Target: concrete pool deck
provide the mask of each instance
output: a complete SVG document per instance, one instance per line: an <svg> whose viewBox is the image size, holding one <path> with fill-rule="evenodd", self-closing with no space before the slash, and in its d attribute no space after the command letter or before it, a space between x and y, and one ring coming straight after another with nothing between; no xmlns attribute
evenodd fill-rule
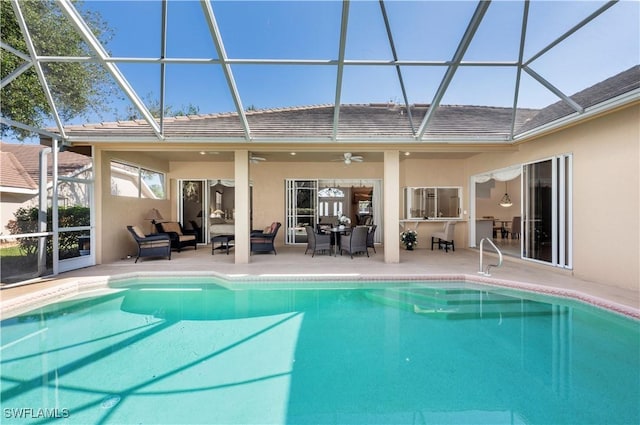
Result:
<svg viewBox="0 0 640 425"><path fill-rule="evenodd" d="M224 276L234 277L243 276L268 279L279 277L298 280L315 279L338 279L345 277L352 279L361 279L387 277L430 278L454 275L483 279L479 273L479 254L478 250L459 248L454 253L422 247L412 251L401 250L400 264L384 264L383 246L376 246L377 253L370 252L370 257L358 256L352 259L348 256L304 255L304 246L288 246L278 247L278 254L253 254L249 264L239 265L234 264L233 249L228 256L223 251L211 256L211 247L202 245L196 250L190 249L172 253L171 261L160 258L144 258L134 263L135 258L124 258L115 262L62 273L55 277L12 288L3 288L0 292L0 306L5 317L5 308L12 300L72 282L92 281L124 275L152 273L187 273L206 274L211 271ZM541 287L544 292L573 291L603 300L600 305L610 304L622 306L627 314L640 318L640 290L631 290L599 282L593 282L573 277L572 272L506 256L502 267L491 269L491 279ZM484 261L485 265L496 262L498 257L487 252Z"/></svg>

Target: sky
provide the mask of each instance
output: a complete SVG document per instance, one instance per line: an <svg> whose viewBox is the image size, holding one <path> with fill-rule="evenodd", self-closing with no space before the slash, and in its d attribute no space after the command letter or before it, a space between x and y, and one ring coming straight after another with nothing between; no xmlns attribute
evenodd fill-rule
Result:
<svg viewBox="0 0 640 425"><path fill-rule="evenodd" d="M335 0L322 1L213 1L212 5L227 55L230 59L293 59L331 61L338 59L342 3ZM640 63L640 2L631 0L618 3L585 27L533 62L531 68L569 95ZM467 1L416 1L385 1L394 43L400 60L425 61L446 61L451 59L478 3ZM235 64L231 67L244 110L333 103L336 95L337 66L333 65L275 65ZM115 34L106 47L113 57L126 58L160 57L161 2L155 0L133 1L109 1L85 0L84 9L99 13ZM219 64L171 64L166 66L166 104L178 109L193 105L202 113L236 111L226 79ZM464 57L464 61L516 61L518 57L523 1L493 1ZM515 66L467 66L459 68L441 103L501 106L512 106L516 75ZM218 57L199 2L194 0L169 0L168 5L167 58L214 59ZM589 1L531 1L524 58L529 58L605 3ZM378 0L351 1L345 50L345 60L389 60L393 58ZM347 65L344 69L341 103L404 102L395 67ZM447 68L440 66L403 66L401 70L410 103L430 103ZM141 98L158 98L160 91L160 65L127 63L118 66ZM541 108L559 99L527 74L522 77L519 106ZM78 118L77 122L114 120L114 116L96 115L88 118ZM113 106L122 111L129 101L114 100Z"/></svg>

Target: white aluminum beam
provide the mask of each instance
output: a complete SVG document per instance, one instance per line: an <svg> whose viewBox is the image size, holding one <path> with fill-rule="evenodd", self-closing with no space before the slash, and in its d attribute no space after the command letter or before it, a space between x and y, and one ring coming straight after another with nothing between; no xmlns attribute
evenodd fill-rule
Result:
<svg viewBox="0 0 640 425"><path fill-rule="evenodd" d="M422 139L428 125L439 105L464 56L464 55L476 32L492 0L486 1L480 1L468 26L457 48L450 65L447 70L424 118L417 133L417 138Z"/></svg>
<svg viewBox="0 0 640 425"><path fill-rule="evenodd" d="M63 125L61 120L54 100L49 87L41 65L35 59L37 55L32 39L21 9L18 0L11 0L13 9L18 23L22 32L27 49L34 63L35 70L48 103L52 111L54 119L62 137L65 136Z"/></svg>
<svg viewBox="0 0 640 425"><path fill-rule="evenodd" d="M514 93L512 114L510 134L510 139L513 139L515 131L515 125L517 117L517 109L519 94L522 69L521 65L523 60L528 20L529 2L525 0L522 19L518 61L519 65L516 72L516 79L514 87Z"/></svg>
<svg viewBox="0 0 640 425"><path fill-rule="evenodd" d="M209 0L201 0L200 2L217 52L219 57L220 62L234 103L244 132L246 140L251 140L251 136L250 129L244 108L242 102L230 65L227 61L227 56L220 31L211 5Z"/></svg>
<svg viewBox="0 0 640 425"><path fill-rule="evenodd" d="M530 64L545 53L567 38L588 23L618 2L620 0L612 0L602 6L594 12L559 37L537 53L524 63L523 65L526 66Z"/></svg>
<svg viewBox="0 0 640 425"><path fill-rule="evenodd" d="M568 104L575 110L580 113L584 112L584 108L579 105L572 99L534 71L527 66L524 66L523 69L530 75L544 86L555 94L563 100Z"/></svg>
<svg viewBox="0 0 640 425"><path fill-rule="evenodd" d="M384 0L379 0L379 2L384 21L388 39L392 53L393 58L397 75L403 97L404 102L407 110L407 114L413 135L416 130L414 126L410 105L408 99L404 82L400 66L398 64L398 57L393 38L388 17L384 3Z"/></svg>
<svg viewBox="0 0 640 425"><path fill-rule="evenodd" d="M342 85L343 81L344 61L346 46L346 39L348 27L349 6L350 8L349 0L344 0L342 10L341 26L339 46L339 53L337 65L336 88L335 93L332 138L336 142L338 138L339 118L341 97Z"/></svg>
<svg viewBox="0 0 640 425"><path fill-rule="evenodd" d="M124 76L122 74L116 64L106 60L109 56L107 52L99 41L95 36L69 0L56 0L73 25L78 31L88 45L98 56L99 61L103 64L127 96L149 124L160 140L164 139L161 130L151 113Z"/></svg>

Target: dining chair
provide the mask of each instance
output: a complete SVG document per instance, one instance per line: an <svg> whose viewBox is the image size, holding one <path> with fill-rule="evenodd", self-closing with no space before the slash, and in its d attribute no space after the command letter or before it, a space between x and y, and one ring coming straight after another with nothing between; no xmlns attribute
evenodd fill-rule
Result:
<svg viewBox="0 0 640 425"><path fill-rule="evenodd" d="M443 230L438 232L434 232L431 237L431 250L433 250L434 243L438 243L438 248L441 249L444 247L446 253L450 245L453 251L455 251L454 236L456 221L446 221L443 227Z"/></svg>
<svg viewBox="0 0 640 425"><path fill-rule="evenodd" d="M373 224L369 226L369 227L367 235L367 249L371 247L374 251L375 254L376 252L374 242L375 230L376 232L377 225Z"/></svg>
<svg viewBox="0 0 640 425"><path fill-rule="evenodd" d="M312 252L312 257L314 257L315 253L319 251L326 251L330 253L332 249L331 238L330 234L322 234L316 233L312 226L305 226L307 234L307 247L305 251L305 255L310 249Z"/></svg>
<svg viewBox="0 0 640 425"><path fill-rule="evenodd" d="M367 245L367 234L370 229L366 226L357 226L351 230L350 235L342 235L340 239L340 252L341 256L344 251L349 253L352 259L354 254L361 253L366 253L368 258L369 256Z"/></svg>

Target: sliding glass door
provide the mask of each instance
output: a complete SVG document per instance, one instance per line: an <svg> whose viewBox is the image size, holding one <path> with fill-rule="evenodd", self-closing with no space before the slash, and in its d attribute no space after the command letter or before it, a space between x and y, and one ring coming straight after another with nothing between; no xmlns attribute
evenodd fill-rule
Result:
<svg viewBox="0 0 640 425"><path fill-rule="evenodd" d="M523 215L522 219L523 231L523 258L549 263L559 267L571 268L572 249L571 214L572 210L571 193L571 155L562 155L549 159L523 165Z"/></svg>

